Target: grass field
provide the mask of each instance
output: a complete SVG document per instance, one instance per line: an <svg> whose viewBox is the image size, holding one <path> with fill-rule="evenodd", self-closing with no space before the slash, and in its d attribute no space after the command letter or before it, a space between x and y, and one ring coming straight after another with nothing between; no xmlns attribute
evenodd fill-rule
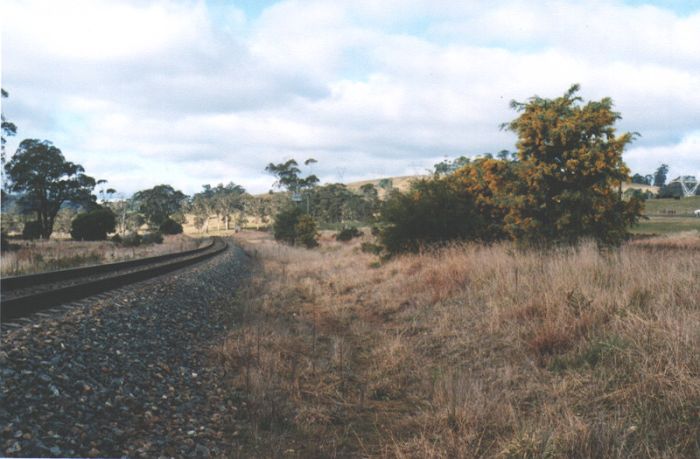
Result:
<svg viewBox="0 0 700 459"><path fill-rule="evenodd" d="M676 232L691 231L700 231L700 218L694 217L674 217L652 216L645 220L640 220L639 224L631 228L630 232L634 234L668 234Z"/></svg>
<svg viewBox="0 0 700 459"><path fill-rule="evenodd" d="M667 216L671 215L678 216L693 216L693 211L699 209L700 209L700 196L694 196L692 197L677 199L650 199L645 202L645 209L644 213L649 216Z"/></svg>
<svg viewBox="0 0 700 459"><path fill-rule="evenodd" d="M238 416L247 419L250 429L234 433L246 456L355 457L696 457L700 456L700 235L639 240L613 252L600 252L593 244L548 252L521 252L509 245L455 245L438 251L399 257L382 263L359 248L369 237L342 245L325 233L319 249L307 250L278 245L259 232L238 236L256 265L250 284L235 299L241 310L236 331L213 351L213 358L228 371L232 389L243 399Z"/></svg>

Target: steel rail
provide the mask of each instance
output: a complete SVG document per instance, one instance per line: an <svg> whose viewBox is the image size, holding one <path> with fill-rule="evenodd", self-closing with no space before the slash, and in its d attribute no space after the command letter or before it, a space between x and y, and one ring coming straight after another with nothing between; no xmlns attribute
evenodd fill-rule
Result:
<svg viewBox="0 0 700 459"><path fill-rule="evenodd" d="M180 252L178 259L171 261L172 256L163 260L163 256L155 257L149 257L152 265L155 259L156 265L125 273L119 275L119 271L137 266L141 266L145 263L133 264L136 260L132 261L130 266L124 266L112 276L104 278L89 280L72 285L55 288L0 301L0 323L28 316L36 312L55 306L80 299L163 274L188 266L212 257L228 249L228 244L220 238L215 238L208 246L192 251Z"/></svg>
<svg viewBox="0 0 700 459"><path fill-rule="evenodd" d="M0 290L4 293L26 288L34 287L43 284L66 281L67 280L123 270L167 260L187 256L206 251L212 247L215 241L212 238L205 246L185 251L172 253L161 255L111 263L39 273L26 275L7 277L0 279Z"/></svg>

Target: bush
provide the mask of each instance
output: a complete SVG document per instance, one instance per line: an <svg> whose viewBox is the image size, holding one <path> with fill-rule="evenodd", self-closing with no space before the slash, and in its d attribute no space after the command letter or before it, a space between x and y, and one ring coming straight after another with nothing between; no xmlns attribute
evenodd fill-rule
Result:
<svg viewBox="0 0 700 459"><path fill-rule="evenodd" d="M28 240L33 240L41 238L41 226L39 221L30 221L25 223L22 234L22 238Z"/></svg>
<svg viewBox="0 0 700 459"><path fill-rule="evenodd" d="M111 241L118 244L121 243L122 243L122 237L118 234L116 234L112 236Z"/></svg>
<svg viewBox="0 0 700 459"><path fill-rule="evenodd" d="M466 240L477 239L483 232L484 221L477 211L472 197L457 186L449 176L442 178L434 178L417 181L407 193L393 192L384 203L381 216L386 225L381 231L380 240L390 255L406 251L415 252L423 245L431 245L451 240Z"/></svg>
<svg viewBox="0 0 700 459"><path fill-rule="evenodd" d="M348 227L350 228L343 227L335 236L336 241L349 241L354 238L359 237L364 234L355 227Z"/></svg>
<svg viewBox="0 0 700 459"><path fill-rule="evenodd" d="M89 212L78 214L71 223L71 228L70 232L72 239L89 241L106 240L107 233L115 231L115 216L111 209L105 208L99 208Z"/></svg>
<svg viewBox="0 0 700 459"><path fill-rule="evenodd" d="M293 207L280 211L275 217L275 221L273 227L273 233L276 240L284 242L291 245L300 244L310 248L318 245L316 240L317 234L315 221L307 214L297 207Z"/></svg>
<svg viewBox="0 0 700 459"><path fill-rule="evenodd" d="M159 232L150 232L143 235L141 243L145 244L161 244L163 241L163 235Z"/></svg>
<svg viewBox="0 0 700 459"><path fill-rule="evenodd" d="M300 217L303 213L303 211L297 207L293 207L282 210L275 215L273 227L273 233L275 240L284 242L291 245L295 244L296 238L296 232L295 227Z"/></svg>
<svg viewBox="0 0 700 459"><path fill-rule="evenodd" d="M159 227L159 232L163 234L170 235L180 234L184 231L182 225L171 218L167 218Z"/></svg>
<svg viewBox="0 0 700 459"><path fill-rule="evenodd" d="M142 241L142 237L137 233L133 232L126 235L122 238L121 239L121 243L123 246L130 247L135 247L140 245Z"/></svg>
<svg viewBox="0 0 700 459"><path fill-rule="evenodd" d="M315 222L311 216L307 214L302 214L295 226L296 238L296 243L301 244L308 248L312 248L318 246L317 237L317 227Z"/></svg>

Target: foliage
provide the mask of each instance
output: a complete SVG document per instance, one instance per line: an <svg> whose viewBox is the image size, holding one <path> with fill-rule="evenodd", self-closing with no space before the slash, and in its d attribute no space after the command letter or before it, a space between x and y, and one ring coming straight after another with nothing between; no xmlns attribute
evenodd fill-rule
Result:
<svg viewBox="0 0 700 459"><path fill-rule="evenodd" d="M291 206L277 213L274 218L273 233L275 240L284 242L291 245L294 245L296 241L296 225L300 217L304 213L301 209L295 206Z"/></svg>
<svg viewBox="0 0 700 459"><path fill-rule="evenodd" d="M183 226L179 223L168 217L159 227L159 232L163 234L170 235L179 234L183 232Z"/></svg>
<svg viewBox="0 0 700 459"><path fill-rule="evenodd" d="M69 234L71 230L71 226L73 221L78 214L78 209L71 206L63 206L59 211L56 216L54 223L54 231L66 234Z"/></svg>
<svg viewBox="0 0 700 459"><path fill-rule="evenodd" d="M466 192L452 176L436 177L415 181L407 193L392 191L382 207L381 216L386 225L381 231L380 240L390 254L408 251L415 252L422 246L454 240L466 240L475 239L483 235L484 219L478 212L473 196Z"/></svg>
<svg viewBox="0 0 700 459"><path fill-rule="evenodd" d="M486 157L478 158L454 172L450 178L460 190L470 196L474 201L478 214L483 218L482 227L478 235L482 240L495 240L504 238L508 236L506 218L518 197L527 193L522 181L520 171L523 166L517 161L511 161L484 156Z"/></svg>
<svg viewBox="0 0 700 459"><path fill-rule="evenodd" d="M236 211L239 214L244 212L245 206L246 196L244 188L231 182L227 185L219 184L215 187L208 185L203 185L203 190L193 196L188 205L188 210L193 213L195 218L194 225L199 229L203 229L208 232L209 217L213 215L217 216L217 221L224 221L226 229L229 229L229 225L231 217Z"/></svg>
<svg viewBox="0 0 700 459"><path fill-rule="evenodd" d="M312 217L296 206L291 206L286 209L281 210L275 217L275 221L273 227L273 233L276 240L284 242L291 245L303 245L309 248L314 247L318 245L316 240L317 236L317 229L316 224Z"/></svg>
<svg viewBox="0 0 700 459"><path fill-rule="evenodd" d="M33 220L25 223L22 233L22 238L26 240L33 240L41 238L42 234L42 226L40 222Z"/></svg>
<svg viewBox="0 0 700 459"><path fill-rule="evenodd" d="M318 177L312 174L305 177L300 177L301 171L296 160L291 159L283 163L276 164L270 163L266 166L265 171L271 174L277 178L274 186L281 189L284 189L293 193L297 193L303 190L313 188L319 181ZM306 165L316 163L316 159L310 158L303 163Z"/></svg>
<svg viewBox="0 0 700 459"><path fill-rule="evenodd" d="M653 178L653 182L654 186L661 187L665 185L669 168L669 166L665 164L661 164L654 173Z"/></svg>
<svg viewBox="0 0 700 459"><path fill-rule="evenodd" d="M0 156L0 163L4 166L6 159L5 151L6 137L12 136L16 135L17 129L15 124L11 122L6 120L4 110L0 115L1 121L0 134L0 147L1 151ZM9 97L9 94L4 88L0 90L2 99Z"/></svg>
<svg viewBox="0 0 700 459"><path fill-rule="evenodd" d="M526 103L513 102L511 106L521 113L516 119L503 126L518 134L518 151L515 157L505 150L494 157L488 154L471 161L461 160L462 166L453 170L453 162L442 162L431 179L416 182L408 193L392 192L382 208L382 220L387 226L382 230L380 239L389 253L418 250L422 245L454 240L478 239L486 241L508 238L527 244L574 244L584 238L591 238L604 245L621 243L627 235L627 229L638 221L642 208L642 200L634 194L623 197L620 184L628 178L628 170L622 160L622 150L632 140L633 134L615 135L614 123L621 117L612 108L612 101L608 98L583 104L576 94L579 86L573 86L564 96L552 100L534 97Z"/></svg>
<svg viewBox="0 0 700 459"><path fill-rule="evenodd" d="M140 191L134 194L133 199L135 206L145 217L151 227L156 228L167 219L181 210L183 203L187 196L180 191L175 189L169 185L162 184L149 189Z"/></svg>
<svg viewBox="0 0 700 459"><path fill-rule="evenodd" d="M107 234L115 230L115 214L108 208L99 208L88 212L79 214L72 221L70 233L71 237L75 240L91 241L106 240Z"/></svg>
<svg viewBox="0 0 700 459"><path fill-rule="evenodd" d="M632 176L631 182L636 184L651 185L652 185L653 180L653 176L652 175L648 175L644 176L640 174L637 173Z"/></svg>
<svg viewBox="0 0 700 459"><path fill-rule="evenodd" d="M312 248L318 246L317 238L318 236L316 223L310 215L306 214L302 214L299 218L295 226L296 239L296 243L304 246L307 248Z"/></svg>
<svg viewBox="0 0 700 459"><path fill-rule="evenodd" d="M439 163L434 165L434 174L439 176L448 175L452 173L470 163L471 159L465 156L461 156L453 160L445 159Z"/></svg>
<svg viewBox="0 0 700 459"><path fill-rule="evenodd" d="M141 239L141 243L144 244L160 244L164 241L163 236L160 232L154 231L156 232L149 232L143 235Z"/></svg>
<svg viewBox="0 0 700 459"><path fill-rule="evenodd" d="M317 187L307 193L310 212L316 220L322 223L339 223L349 221L367 221L372 219L379 206L377 191L372 185L364 186L359 193L350 190L343 184L330 184Z"/></svg>
<svg viewBox="0 0 700 459"><path fill-rule="evenodd" d="M142 241L142 237L136 232L131 232L122 237L121 242L123 246L131 247L135 247L140 245Z"/></svg>
<svg viewBox="0 0 700 459"><path fill-rule="evenodd" d="M575 95L580 87L575 84L560 98L546 99L535 96L526 103L512 102L510 106L520 113L516 119L504 126L518 135L518 157L522 165L518 173L528 192L512 200L512 206L506 218L510 234L517 239L532 243L574 243L585 237L591 237L603 244L619 244L625 237L627 228L638 220L642 208L639 199L623 201L617 188L628 178L628 170L622 159L622 150L634 138L632 133L616 135L614 124L621 116L612 110L612 100L608 98L581 104L581 98Z"/></svg>
<svg viewBox="0 0 700 459"><path fill-rule="evenodd" d="M364 234L355 227L343 227L335 236L336 241L349 241L354 238L360 237Z"/></svg>
<svg viewBox="0 0 700 459"><path fill-rule="evenodd" d="M10 191L24 193L23 205L28 211L36 212L37 221L40 226L41 237L48 239L53 231L54 220L63 203L68 201L88 205L94 203L95 198L91 193L96 183L94 179L84 174L83 166L66 161L61 151L46 140L42 141L35 139L25 139L20 144L15 154L5 166L5 171L8 177Z"/></svg>

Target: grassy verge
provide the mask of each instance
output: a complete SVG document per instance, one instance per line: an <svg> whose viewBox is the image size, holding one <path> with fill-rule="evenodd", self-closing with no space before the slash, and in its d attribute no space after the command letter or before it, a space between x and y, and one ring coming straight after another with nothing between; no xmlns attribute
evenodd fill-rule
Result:
<svg viewBox="0 0 700 459"><path fill-rule="evenodd" d="M235 433L247 455L425 457L697 457L700 452L700 288L700 239L692 234L681 250L647 241L604 254L590 246L544 253L520 252L507 245L457 245L434 252L401 257L378 265L376 258L359 250L362 239L341 245L326 235L317 251L280 246L259 233L242 234L239 239L256 261L257 271L238 299L242 307L239 328L213 353L243 401L240 413L250 428Z"/></svg>

